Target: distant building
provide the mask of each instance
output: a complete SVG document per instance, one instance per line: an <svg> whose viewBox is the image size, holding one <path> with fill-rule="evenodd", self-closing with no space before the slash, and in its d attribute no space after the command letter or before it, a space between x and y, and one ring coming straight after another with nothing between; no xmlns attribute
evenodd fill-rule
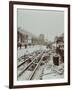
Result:
<svg viewBox="0 0 72 90"><path fill-rule="evenodd" d="M39 42L38 38L33 36L32 39L32 45L38 45L39 43Z"/></svg>
<svg viewBox="0 0 72 90"><path fill-rule="evenodd" d="M44 34L40 34L39 37L39 39L44 41Z"/></svg>
<svg viewBox="0 0 72 90"><path fill-rule="evenodd" d="M45 41L44 40L44 34L40 34L39 37L39 44L42 44L43 45Z"/></svg>

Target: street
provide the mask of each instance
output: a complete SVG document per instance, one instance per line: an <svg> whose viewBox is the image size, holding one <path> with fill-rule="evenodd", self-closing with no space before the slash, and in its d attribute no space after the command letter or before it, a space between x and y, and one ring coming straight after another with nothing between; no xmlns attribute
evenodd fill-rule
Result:
<svg viewBox="0 0 72 90"><path fill-rule="evenodd" d="M17 61L17 78L19 81L26 80L44 80L55 79L59 78L57 79L62 78L64 78L64 63L59 64L58 66L56 65L54 65L53 61L53 57L55 53L56 52L52 49L46 48L46 46L41 45L37 45L33 46L30 46L25 49L23 46L21 49L19 47L18 49L17 53L18 51L17 58L18 58Z"/></svg>

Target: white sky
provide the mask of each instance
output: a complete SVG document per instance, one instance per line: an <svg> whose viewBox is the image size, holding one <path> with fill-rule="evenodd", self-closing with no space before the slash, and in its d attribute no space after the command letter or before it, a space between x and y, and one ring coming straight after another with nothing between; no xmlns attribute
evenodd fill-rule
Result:
<svg viewBox="0 0 72 90"><path fill-rule="evenodd" d="M21 27L37 36L40 34L45 34L45 36L50 42L50 40L53 41L55 36L59 35L64 32L64 12L62 11L56 11L42 10L37 10L23 9L17 9L17 18L18 22L17 20L18 27Z"/></svg>

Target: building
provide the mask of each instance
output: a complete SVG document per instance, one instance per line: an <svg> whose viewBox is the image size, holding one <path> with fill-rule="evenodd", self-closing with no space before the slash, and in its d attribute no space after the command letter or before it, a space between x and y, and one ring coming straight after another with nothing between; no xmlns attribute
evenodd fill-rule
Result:
<svg viewBox="0 0 72 90"><path fill-rule="evenodd" d="M40 34L39 37L39 43L40 45L44 45L45 41L44 40L44 34Z"/></svg>
<svg viewBox="0 0 72 90"><path fill-rule="evenodd" d="M17 43L19 43L23 46L26 45L30 45L32 42L32 34L26 31L20 27L18 27L17 30Z"/></svg>
<svg viewBox="0 0 72 90"><path fill-rule="evenodd" d="M57 38L56 45L57 43L56 48L57 46L56 51L61 57L61 62L64 62L64 34L61 35Z"/></svg>
<svg viewBox="0 0 72 90"><path fill-rule="evenodd" d="M17 30L17 43L18 45L21 44L21 46L30 45L46 45L47 43L47 41L45 41L44 36L44 34L40 34L39 37L37 37L31 33L25 30L20 27L18 27Z"/></svg>

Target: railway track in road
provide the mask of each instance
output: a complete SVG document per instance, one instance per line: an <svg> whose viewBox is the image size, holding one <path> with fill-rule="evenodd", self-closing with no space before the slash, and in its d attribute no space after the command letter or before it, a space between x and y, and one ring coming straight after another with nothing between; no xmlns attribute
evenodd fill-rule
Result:
<svg viewBox="0 0 72 90"><path fill-rule="evenodd" d="M33 64L36 59L37 61L39 57L40 58L42 54L43 53L41 53L37 55L32 57L31 60L31 62L19 73L17 77L20 77L24 72L25 71ZM19 65L18 64L18 68L22 66L26 61L29 61L27 60L26 60L23 62Z"/></svg>
<svg viewBox="0 0 72 90"><path fill-rule="evenodd" d="M40 64L42 60L42 57L36 66L34 70L28 79L31 80L35 72Z"/></svg>
<svg viewBox="0 0 72 90"><path fill-rule="evenodd" d="M37 69L41 63L42 59L43 61L43 56L44 54L50 52L48 51L49 52L41 51L35 55L32 56L31 61L32 62L27 63L26 66L24 66L23 65L28 61L28 58L17 66L17 70L18 69L22 66L23 66L23 68L22 70L19 70L21 71L17 74L17 78L19 78L23 76L24 77L26 77L26 75L29 77L23 80L32 80L33 75L34 76ZM25 72L28 72L29 70L29 74ZM31 74L30 75L30 73L31 73Z"/></svg>
<svg viewBox="0 0 72 90"><path fill-rule="evenodd" d="M23 64L29 60L31 60L37 56L35 55L31 56L33 57L28 57L27 59L22 62L18 64L17 68L18 68L23 65Z"/></svg>
<svg viewBox="0 0 72 90"><path fill-rule="evenodd" d="M30 59L32 60L32 59L36 57L36 56L39 52L40 51L36 51L34 52L33 52L27 55L24 55L17 59L18 61L17 69L18 68L21 66Z"/></svg>

